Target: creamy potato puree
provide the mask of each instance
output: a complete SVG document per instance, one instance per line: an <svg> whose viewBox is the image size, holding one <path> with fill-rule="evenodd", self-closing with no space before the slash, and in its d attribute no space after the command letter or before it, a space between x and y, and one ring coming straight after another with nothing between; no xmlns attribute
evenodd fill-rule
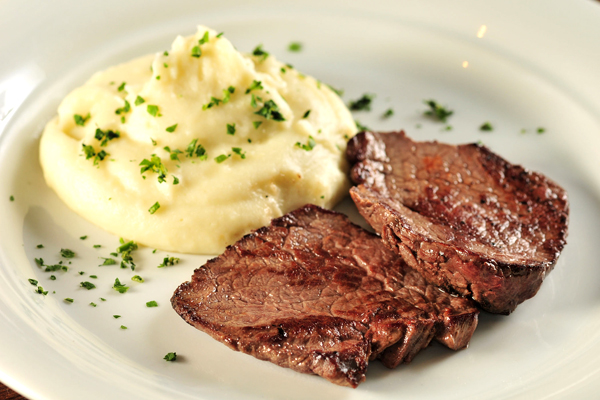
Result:
<svg viewBox="0 0 600 400"><path fill-rule="evenodd" d="M346 194L348 186L344 153L347 141L356 131L353 119L340 98L325 85L279 62L271 55L245 55L238 52L227 39L204 27L199 27L196 36L176 38L168 52L145 56L95 74L87 83L71 92L60 104L57 116L47 124L40 142L40 159L46 181L70 208L97 225L117 235L153 248L186 253L218 253L252 229L268 224L270 220L307 203L331 207Z"/></svg>

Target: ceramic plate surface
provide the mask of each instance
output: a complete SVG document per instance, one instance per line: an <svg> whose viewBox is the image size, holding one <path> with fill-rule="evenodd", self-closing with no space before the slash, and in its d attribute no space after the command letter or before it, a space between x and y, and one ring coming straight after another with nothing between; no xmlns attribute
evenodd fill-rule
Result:
<svg viewBox="0 0 600 400"><path fill-rule="evenodd" d="M159 1L45 2L6 0L0 3L0 284L0 380L32 399L361 399L419 399L596 398L600 388L600 264L595 252L600 238L600 58L600 4L589 1L380 1L375 3L342 1ZM345 102L367 93L375 94L372 111L353 114L362 124L378 130L404 130L415 139L457 143L479 141L511 161L545 174L568 190L571 208L569 243L536 297L524 303L510 317L484 314L468 350L453 352L435 344L420 353L412 363L390 371L374 361L369 367L366 382L354 390L333 385L319 377L303 375L233 351L184 323L169 305L170 295L209 257L182 255L180 265L157 269L166 253L142 247L137 254L138 273L147 280L140 285L129 280L134 273L114 266L97 267L117 246L119 240L71 212L44 183L38 160L38 142L43 127L55 113L60 100L97 70L148 53L166 50L177 34L191 35L199 23L223 32L241 51L251 51L258 43L279 59L345 92ZM34 259L42 257L49 263L57 262L61 247L77 252L68 272L60 272L56 281L36 266ZM456 111L449 121L452 128L423 118L424 99L435 99ZM131 290L124 296L110 289L115 278L129 283ZM87 291L79 286L95 273L97 289ZM303 50L295 54L286 50L291 41L303 42ZM36 294L28 279L37 279L48 295ZM178 352L178 361L170 364L162 359L169 352ZM352 205L346 201L339 208L358 218ZM478 129L487 120L495 127L490 133ZM395 110L392 118L381 118L388 108ZM150 300L158 301L156 309L144 306ZM63 301L66 296L75 300L71 305Z"/></svg>

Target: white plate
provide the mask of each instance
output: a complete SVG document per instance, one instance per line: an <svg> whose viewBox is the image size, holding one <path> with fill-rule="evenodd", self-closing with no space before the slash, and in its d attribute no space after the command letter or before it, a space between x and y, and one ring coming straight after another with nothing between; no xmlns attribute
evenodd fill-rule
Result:
<svg viewBox="0 0 600 400"><path fill-rule="evenodd" d="M600 5L590 1L499 2L465 1L380 1L376 3L339 1L162 1L42 2L7 0L0 3L0 230L0 380L32 399L130 399L305 398L388 399L597 398L600 387L600 266L595 252L600 234L600 51ZM61 98L97 70L139 55L166 49L176 34L192 34L199 22L224 32L240 50L249 51L259 43L280 59L336 87L344 88L346 101L367 92L377 94L372 111L354 115L364 124L379 130L405 129L413 138L461 142L480 140L508 159L548 175L567 189L571 204L569 244L537 296L508 317L484 314L468 350L453 352L433 344L411 363L390 371L375 362L370 365L366 382L355 390L335 386L318 377L303 375L232 351L184 323L169 306L170 295L207 257L185 255L178 266L156 269L164 255L144 248L138 251L138 271L147 281L141 284L129 281L133 273L115 266L99 267L99 256L107 257L119 241L70 212L44 184L37 158L38 138L45 123L52 117ZM55 263L60 247L77 251L70 270L53 281L33 263L36 256ZM423 99L435 98L455 110L450 131L422 117ZM110 288L116 276L133 288L122 296ZM49 293L46 297L35 293L27 278L36 278ZM88 291L78 286L92 274L97 274L96 289ZM301 40L305 49L299 53L287 52L288 43ZM178 362L165 363L163 355L176 350ZM477 128L489 120L495 131L485 134ZM395 116L384 120L379 116L391 106ZM158 308L146 308L146 301L157 300ZM547 129L543 135L534 133L539 126ZM62 301L65 297L76 299L72 305Z"/></svg>

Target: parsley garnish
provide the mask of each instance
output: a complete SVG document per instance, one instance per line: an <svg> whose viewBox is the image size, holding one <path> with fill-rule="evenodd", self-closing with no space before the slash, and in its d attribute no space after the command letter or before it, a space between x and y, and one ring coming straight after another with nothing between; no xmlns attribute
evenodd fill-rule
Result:
<svg viewBox="0 0 600 400"><path fill-rule="evenodd" d="M221 154L214 159L217 163L221 163L225 161L226 159L230 157L230 155Z"/></svg>
<svg viewBox="0 0 600 400"><path fill-rule="evenodd" d="M132 257L131 253L138 249L138 245L134 241L130 241L126 243L121 237L120 240L121 246L117 248L117 252L121 254L122 259L120 267L122 268L126 268L129 266L131 270L135 270L135 264Z"/></svg>
<svg viewBox="0 0 600 400"><path fill-rule="evenodd" d="M163 260L162 264L159 265L158 268L163 268L168 266L172 266L178 263L179 263L180 259L177 257L165 257Z"/></svg>
<svg viewBox="0 0 600 400"><path fill-rule="evenodd" d="M351 111L370 111L371 109L371 104L374 97L374 95L368 94L363 94L359 99L352 101L349 102L349 107Z"/></svg>
<svg viewBox="0 0 600 400"><path fill-rule="evenodd" d="M80 282L80 286L89 290L96 288L96 287L93 283L86 281L84 282Z"/></svg>
<svg viewBox="0 0 600 400"><path fill-rule="evenodd" d="M97 279L97 276L95 275L90 275L89 277L93 279Z"/></svg>
<svg viewBox="0 0 600 400"><path fill-rule="evenodd" d="M330 89L340 97L343 96L344 92L344 90L342 89L337 89L331 86L332 85L327 85Z"/></svg>
<svg viewBox="0 0 600 400"><path fill-rule="evenodd" d="M35 292L39 294L45 295L44 296L48 294L48 291L44 291L43 287L42 286L38 286Z"/></svg>
<svg viewBox="0 0 600 400"><path fill-rule="evenodd" d="M197 58L201 57L202 53L200 47L204 43L208 42L209 38L209 34L207 30L201 39L200 40L199 38L198 45L193 47L191 52L191 56Z"/></svg>
<svg viewBox="0 0 600 400"><path fill-rule="evenodd" d="M169 362L176 361L177 357L176 352L169 352L166 356L165 354L164 360L168 361Z"/></svg>
<svg viewBox="0 0 600 400"><path fill-rule="evenodd" d="M65 298L64 301L68 303L72 303L75 301L71 298Z"/></svg>
<svg viewBox="0 0 600 400"><path fill-rule="evenodd" d="M135 102L133 103L137 106L144 103L145 101L142 97L138 95L136 98Z"/></svg>
<svg viewBox="0 0 600 400"><path fill-rule="evenodd" d="M159 107L156 105L148 105L147 108L147 112L154 117L161 116L161 115L159 112Z"/></svg>
<svg viewBox="0 0 600 400"><path fill-rule="evenodd" d="M127 292L129 288L128 286L121 284L121 283L117 277L115 280L115 282L112 288L122 294Z"/></svg>
<svg viewBox="0 0 600 400"><path fill-rule="evenodd" d="M140 283L144 283L144 279L140 276L138 275L134 275L131 279L132 281Z"/></svg>
<svg viewBox="0 0 600 400"><path fill-rule="evenodd" d="M388 118L394 115L394 110L390 108L388 108L384 113L382 116L382 118Z"/></svg>
<svg viewBox="0 0 600 400"><path fill-rule="evenodd" d="M105 260L104 261L100 266L114 265L117 264L116 260L109 258L100 257Z"/></svg>
<svg viewBox="0 0 600 400"><path fill-rule="evenodd" d="M216 37L217 38L219 38L223 36L224 32L221 32L217 34Z"/></svg>
<svg viewBox="0 0 600 400"><path fill-rule="evenodd" d="M302 119L304 119L308 118L309 114L310 116L311 111L310 109L308 110L303 114Z"/></svg>
<svg viewBox="0 0 600 400"><path fill-rule="evenodd" d="M206 30L202 38L200 39L199 40L199 45L201 45L208 42L209 40L209 32L207 31Z"/></svg>
<svg viewBox="0 0 600 400"><path fill-rule="evenodd" d="M202 110L206 110L213 107L214 106L218 106L221 102L222 104L222 100L211 96L211 99L209 103L205 104L202 106Z"/></svg>
<svg viewBox="0 0 600 400"><path fill-rule="evenodd" d="M177 149L171 150L169 146L165 146L163 149L168 152L169 152L170 156L170 159L174 161L180 161L178 157L179 154L183 153L182 151Z"/></svg>
<svg viewBox="0 0 600 400"><path fill-rule="evenodd" d="M357 120L355 120L355 124L358 130L361 131L368 131L370 130L367 126L363 125Z"/></svg>
<svg viewBox="0 0 600 400"><path fill-rule="evenodd" d="M38 281L34 279L28 279L29 283L34 286L37 286L38 285Z"/></svg>
<svg viewBox="0 0 600 400"><path fill-rule="evenodd" d="M233 124L227 124L227 134L232 135L234 135L236 131L236 128L235 123Z"/></svg>
<svg viewBox="0 0 600 400"><path fill-rule="evenodd" d="M302 43L298 42L293 42L289 44L288 49L291 52L299 52L301 51L303 46Z"/></svg>
<svg viewBox="0 0 600 400"><path fill-rule="evenodd" d="M482 131L492 131L493 129L493 127L490 122L485 122L485 123L481 125L479 129Z"/></svg>
<svg viewBox="0 0 600 400"><path fill-rule="evenodd" d="M124 106L115 110L115 114L119 115L122 114L128 113L131 109L130 103L126 100L124 100Z"/></svg>
<svg viewBox="0 0 600 400"><path fill-rule="evenodd" d="M256 90L262 90L263 88L262 83L261 81L253 80L252 84L246 89L245 94L249 94L251 91Z"/></svg>
<svg viewBox="0 0 600 400"><path fill-rule="evenodd" d="M173 133L176 129L178 124L177 123L173 125L166 128L165 130L170 133Z"/></svg>
<svg viewBox="0 0 600 400"><path fill-rule="evenodd" d="M424 112L424 115L428 116L438 121L442 122L446 122L447 118L451 116L454 111L450 110L439 104L434 100L424 100L424 104L428 105L430 109Z"/></svg>
<svg viewBox="0 0 600 400"><path fill-rule="evenodd" d="M302 144L299 142L298 141L295 145L300 148L306 151L310 151L311 150L316 146L316 142L315 142L313 137L311 136L310 135L307 144Z"/></svg>
<svg viewBox="0 0 600 400"><path fill-rule="evenodd" d="M146 303L146 306L149 308L154 307L158 307L158 303L155 301L150 301Z"/></svg>
<svg viewBox="0 0 600 400"><path fill-rule="evenodd" d="M86 122L90 119L90 114L89 112L86 116L82 116L78 114L74 114L74 120L76 124L76 125L83 126L84 126Z"/></svg>
<svg viewBox="0 0 600 400"><path fill-rule="evenodd" d="M245 159L246 157L245 151L244 153L241 148L237 147L232 147L232 151L236 154L240 156L241 159Z"/></svg>
<svg viewBox="0 0 600 400"><path fill-rule="evenodd" d="M62 270L63 271L68 271L68 267L64 265L59 264L56 264L52 265L45 265L45 272L53 272Z"/></svg>
<svg viewBox="0 0 600 400"><path fill-rule="evenodd" d="M61 248L60 253L63 258L72 258L76 255L75 254L72 250L68 249L62 249Z"/></svg>
<svg viewBox="0 0 600 400"><path fill-rule="evenodd" d="M259 57L263 57L261 61L264 61L269 55L269 53L263 50L262 47L264 45L260 44L257 46L256 46L252 53L252 55Z"/></svg>
<svg viewBox="0 0 600 400"><path fill-rule="evenodd" d="M90 302L89 305L93 307L97 307L97 304L93 302Z"/></svg>
<svg viewBox="0 0 600 400"><path fill-rule="evenodd" d="M117 130L116 132L111 130L103 131L101 129L97 128L94 136L97 140L101 142L100 146L102 147L106 146L109 140L112 140L120 137L120 134Z"/></svg>
<svg viewBox="0 0 600 400"><path fill-rule="evenodd" d="M540 127L537 128L537 133L540 134L546 133L544 132L546 131L545 128L541 127Z"/></svg>
<svg viewBox="0 0 600 400"><path fill-rule="evenodd" d="M160 207L160 205L158 201L157 201L150 207L148 211L150 214L154 214Z"/></svg>
<svg viewBox="0 0 600 400"><path fill-rule="evenodd" d="M51 275L50 278L50 280L56 280L56 276L55 275Z"/></svg>
<svg viewBox="0 0 600 400"><path fill-rule="evenodd" d="M177 178L177 177L173 175L173 185L175 185L179 184L179 178Z"/></svg>
<svg viewBox="0 0 600 400"><path fill-rule="evenodd" d="M91 145L86 145L82 142L83 151L87 159L94 157L93 165L98 165L99 162L104 160L109 154L102 150L100 152L96 153L94 149Z"/></svg>
<svg viewBox="0 0 600 400"><path fill-rule="evenodd" d="M119 85L118 90L119 92L124 91L126 83L127 82L122 82L120 86Z"/></svg>
<svg viewBox="0 0 600 400"><path fill-rule="evenodd" d="M95 248L101 248L102 246L98 244L92 246Z"/></svg>
<svg viewBox="0 0 600 400"><path fill-rule="evenodd" d="M44 248L44 245L43 244L39 244L35 247L39 248L37 249Z"/></svg>
<svg viewBox="0 0 600 400"><path fill-rule="evenodd" d="M125 330L129 329L125 326L123 325L122 325L121 324L120 329Z"/></svg>
<svg viewBox="0 0 600 400"><path fill-rule="evenodd" d="M254 121L252 122L255 129L259 129L258 128L262 123L262 121Z"/></svg>
<svg viewBox="0 0 600 400"><path fill-rule="evenodd" d="M116 319L121 318L121 315L113 315L113 318Z"/></svg>
<svg viewBox="0 0 600 400"><path fill-rule="evenodd" d="M223 100L223 104L224 104L228 103L230 99L230 95L234 93L235 92L235 88L233 86L229 86L227 89L223 89L224 96L222 102Z"/></svg>
<svg viewBox="0 0 600 400"><path fill-rule="evenodd" d="M199 158L201 159L199 160L206 160L207 158L206 150L205 149L201 144L197 144L197 139L193 139L187 147L186 150L186 155L187 157L191 157L195 156Z"/></svg>
<svg viewBox="0 0 600 400"><path fill-rule="evenodd" d="M151 160L145 159L138 165L142 166L140 172L142 175L147 171L151 171L157 173L158 177L158 182L160 183L165 182L166 175L168 171L160 159L161 158L152 153Z"/></svg>
<svg viewBox="0 0 600 400"><path fill-rule="evenodd" d="M279 111L278 107L273 100L267 100L263 105L261 109L254 113L255 114L263 117L268 120L269 119L280 122L286 120Z"/></svg>
<svg viewBox="0 0 600 400"><path fill-rule="evenodd" d="M86 273L83 271L79 271L79 275L83 275Z"/></svg>
<svg viewBox="0 0 600 400"><path fill-rule="evenodd" d="M9 199L12 203L14 201L14 197L12 194L9 198Z"/></svg>
<svg viewBox="0 0 600 400"><path fill-rule="evenodd" d="M88 236L86 235L82 236L81 235L80 240L86 240Z"/></svg>

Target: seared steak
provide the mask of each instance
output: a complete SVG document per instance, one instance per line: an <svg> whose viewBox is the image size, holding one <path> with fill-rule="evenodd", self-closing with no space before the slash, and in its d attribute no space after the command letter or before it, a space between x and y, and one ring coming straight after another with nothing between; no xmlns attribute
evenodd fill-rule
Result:
<svg viewBox="0 0 600 400"><path fill-rule="evenodd" d="M559 186L542 175L511 164L481 145L471 144L457 146L433 142L415 142L400 132L383 133L363 132L351 139L346 150L351 165L351 179L359 185L351 189L351 195L360 212L390 248L400 254L409 265L419 271L430 283L464 296L471 296L485 310L496 313L509 314L522 302L536 294L545 276L553 267L566 242L568 214L567 193Z"/></svg>
<svg viewBox="0 0 600 400"><path fill-rule="evenodd" d="M407 267L401 258L385 247L379 237L351 223L346 216L311 205L306 205L245 236L223 253L195 271L191 281L182 284L175 292L171 300L173 307L187 322L234 349L300 372L319 375L337 384L354 387L364 380L368 361L378 358L390 369L410 360L435 337L454 350L466 346L477 324L478 310L470 300L448 294L429 284L416 272Z"/></svg>

